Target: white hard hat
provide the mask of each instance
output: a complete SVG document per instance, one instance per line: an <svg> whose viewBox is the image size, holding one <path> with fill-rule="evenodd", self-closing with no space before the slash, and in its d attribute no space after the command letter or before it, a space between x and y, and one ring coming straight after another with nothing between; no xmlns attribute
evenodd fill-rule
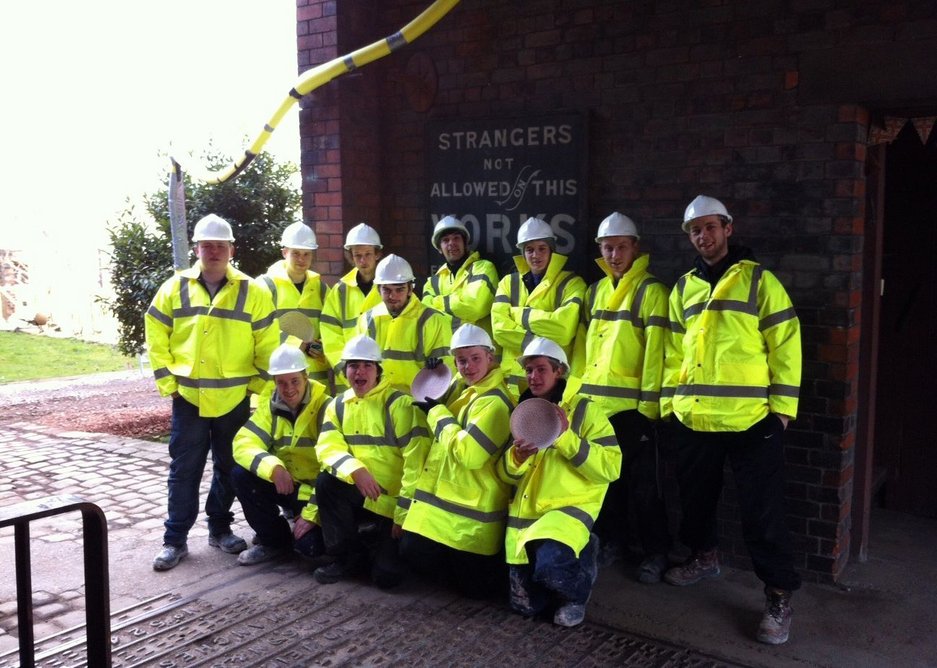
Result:
<svg viewBox="0 0 937 668"><path fill-rule="evenodd" d="M450 232L461 232L464 236L466 243L470 243L470 235L464 224L456 217L450 215L443 218L435 225L432 238L432 244L435 249L440 250L439 242L441 237Z"/></svg>
<svg viewBox="0 0 937 668"><path fill-rule="evenodd" d="M208 241L224 241L233 242L234 240L232 229L229 223L220 217L214 214L208 214L199 220L195 225L192 238L193 242Z"/></svg>
<svg viewBox="0 0 937 668"><path fill-rule="evenodd" d="M494 347L490 337L485 330L471 323L467 323L460 326L452 335L450 345L450 352L457 349L477 346L484 347L493 352Z"/></svg>
<svg viewBox="0 0 937 668"><path fill-rule="evenodd" d="M406 260L396 254L391 254L381 259L377 266L375 272L374 283L378 285L410 283L416 279L410 265Z"/></svg>
<svg viewBox="0 0 937 668"><path fill-rule="evenodd" d="M279 375L297 372L303 372L307 370L306 355L300 350L294 346L284 343L277 347L270 356L268 372L271 375Z"/></svg>
<svg viewBox="0 0 937 668"><path fill-rule="evenodd" d="M693 220L704 216L713 215L721 216L726 219L726 223L731 223L733 219L722 202L715 198L703 195L698 195L685 209L684 217L682 228L684 232L688 232L688 224Z"/></svg>
<svg viewBox="0 0 937 668"><path fill-rule="evenodd" d="M551 226L544 221L538 218L530 218L519 227L517 242L517 248L523 250L524 245L529 242L537 240L549 240L555 244L556 237Z"/></svg>
<svg viewBox="0 0 937 668"><path fill-rule="evenodd" d="M362 334L354 337L347 342L343 349L341 359L344 362L355 360L382 362L382 357L380 348L374 339Z"/></svg>
<svg viewBox="0 0 937 668"><path fill-rule="evenodd" d="M383 248L379 235L375 229L368 225L362 222L350 229L346 236L344 248L348 250L351 246L362 245L369 245L374 246L379 249Z"/></svg>
<svg viewBox="0 0 937 668"><path fill-rule="evenodd" d="M541 337L535 337L524 349L522 355L516 359L523 368L526 359L530 357L545 356L555 360L568 369L569 365L566 353L561 346L551 340Z"/></svg>
<svg viewBox="0 0 937 668"><path fill-rule="evenodd" d="M312 229L307 225L300 221L291 224L284 229L281 238L281 246L285 248L308 250L316 250L318 247L316 235Z"/></svg>
<svg viewBox="0 0 937 668"><path fill-rule="evenodd" d="M598 242L603 238L616 236L628 236L640 239L636 226L632 219L625 215L618 212L613 212L600 223L595 241Z"/></svg>

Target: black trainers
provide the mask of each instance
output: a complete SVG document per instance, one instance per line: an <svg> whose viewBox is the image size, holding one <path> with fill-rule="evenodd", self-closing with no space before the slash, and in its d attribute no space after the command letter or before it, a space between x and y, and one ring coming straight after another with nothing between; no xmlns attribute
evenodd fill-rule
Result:
<svg viewBox="0 0 937 668"><path fill-rule="evenodd" d="M716 578L721 574L716 548L708 551L694 552L683 564L670 568L664 575L664 580L670 584L678 586L685 586L694 584L704 579Z"/></svg>
<svg viewBox="0 0 937 668"><path fill-rule="evenodd" d="M792 618L792 609L790 604L791 592L771 587L765 587L766 600L765 609L757 634L757 640L766 644L779 645L788 641Z"/></svg>
<svg viewBox="0 0 937 668"><path fill-rule="evenodd" d="M635 579L639 582L647 584L652 584L659 583L670 565L668 557L663 554L655 554L648 557L642 561L635 573Z"/></svg>
<svg viewBox="0 0 937 668"><path fill-rule="evenodd" d="M238 554L247 549L247 544L245 540L229 531L225 533L215 534L210 534L208 540L208 544L213 547L217 547L224 552L231 554Z"/></svg>
<svg viewBox="0 0 937 668"><path fill-rule="evenodd" d="M157 571L165 571L174 568L188 554L187 545L183 544L179 546L164 544L161 550L152 562L153 569Z"/></svg>

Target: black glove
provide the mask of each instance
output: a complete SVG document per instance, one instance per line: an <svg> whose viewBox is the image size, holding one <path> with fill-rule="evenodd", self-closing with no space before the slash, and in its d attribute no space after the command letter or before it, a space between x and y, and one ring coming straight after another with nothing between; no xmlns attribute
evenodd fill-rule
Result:
<svg viewBox="0 0 937 668"><path fill-rule="evenodd" d="M441 364L443 360L440 358L430 357L425 360L425 367L429 369L434 369Z"/></svg>
<svg viewBox="0 0 937 668"><path fill-rule="evenodd" d="M425 413L428 413L430 409L436 406L440 405L440 402L430 397L426 397L423 401L413 401L416 406Z"/></svg>

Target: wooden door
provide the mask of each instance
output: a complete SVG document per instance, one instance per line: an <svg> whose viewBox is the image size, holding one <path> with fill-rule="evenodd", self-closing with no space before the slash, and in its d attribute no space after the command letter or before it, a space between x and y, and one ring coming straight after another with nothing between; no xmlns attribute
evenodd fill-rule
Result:
<svg viewBox="0 0 937 668"><path fill-rule="evenodd" d="M877 465L886 468L884 496L886 508L929 517L937 517L937 405L933 398L937 395L937 131L925 147L909 123L886 151L882 271L883 285L879 336L875 434L875 457Z"/></svg>

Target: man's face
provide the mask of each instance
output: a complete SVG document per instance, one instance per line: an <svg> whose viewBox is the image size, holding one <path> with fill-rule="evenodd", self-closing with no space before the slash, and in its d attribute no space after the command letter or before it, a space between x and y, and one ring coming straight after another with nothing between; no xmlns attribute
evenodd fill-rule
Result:
<svg viewBox="0 0 937 668"><path fill-rule="evenodd" d="M530 357L525 361L524 368L529 388L534 396L542 398L548 396L553 390L561 376L560 367L554 368L553 363L551 359L544 356Z"/></svg>
<svg viewBox="0 0 937 668"><path fill-rule="evenodd" d="M211 271L224 271L234 254L234 246L230 242L224 241L211 240L209 241L198 241L196 247L196 254L200 261L204 269Z"/></svg>
<svg viewBox="0 0 937 668"><path fill-rule="evenodd" d="M358 397L362 397L377 385L378 381L378 364L372 361L356 360L346 361L345 368L345 374L350 386Z"/></svg>
<svg viewBox="0 0 937 668"><path fill-rule="evenodd" d="M455 263L460 261L466 254L466 244L463 234L455 231L444 234L439 241L440 250L445 259L449 263Z"/></svg>
<svg viewBox="0 0 937 668"><path fill-rule="evenodd" d="M348 249L354 265L365 280L369 281L373 280L377 264L381 257L381 253L375 246L367 245L354 245Z"/></svg>
<svg viewBox="0 0 937 668"><path fill-rule="evenodd" d="M733 233L732 224L724 222L722 218L716 215L709 215L692 220L688 225L688 235L693 246L708 265L716 264L728 254L728 239Z"/></svg>
<svg viewBox="0 0 937 668"><path fill-rule="evenodd" d="M631 267L639 252L639 244L635 238L630 236L613 236L600 239L599 247L603 258L610 268L615 279L620 279Z"/></svg>
<svg viewBox="0 0 937 668"><path fill-rule="evenodd" d="M494 365L494 359L492 353L486 348L482 346L472 346L454 350L453 355L457 369L469 386L474 385L485 378L490 370Z"/></svg>
<svg viewBox="0 0 937 668"><path fill-rule="evenodd" d="M274 376L274 380L277 392L281 400L292 410L296 410L299 406L304 398L308 381L305 372L293 372Z"/></svg>
<svg viewBox="0 0 937 668"><path fill-rule="evenodd" d="M282 254L287 263L288 268L291 273L304 273L309 270L311 270L314 259L314 251L306 249L282 248Z"/></svg>
<svg viewBox="0 0 937 668"><path fill-rule="evenodd" d="M550 246L545 240L534 240L524 245L523 251L524 257L532 272L538 276L544 274L549 264L552 253Z"/></svg>
<svg viewBox="0 0 937 668"><path fill-rule="evenodd" d="M380 286L380 295L388 311L392 317L397 317L404 309L408 303L412 291L412 287L408 282L403 284L388 284Z"/></svg>

